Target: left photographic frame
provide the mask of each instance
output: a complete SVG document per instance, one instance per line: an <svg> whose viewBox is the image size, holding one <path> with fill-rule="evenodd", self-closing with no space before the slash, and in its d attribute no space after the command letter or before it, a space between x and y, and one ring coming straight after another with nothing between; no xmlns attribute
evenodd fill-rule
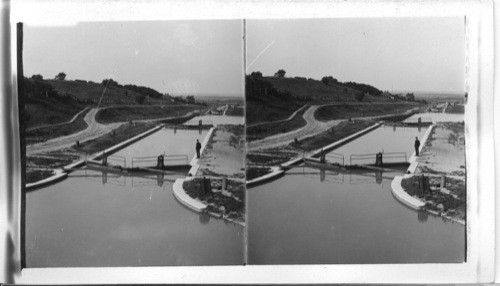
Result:
<svg viewBox="0 0 500 286"><path fill-rule="evenodd" d="M242 20L191 20L183 21L103 22L83 22L67 26L40 26L18 23L18 94L22 177L21 222L21 264L23 268L70 267L117 267L239 265L245 264L244 242L245 218L244 126L243 37Z"/></svg>

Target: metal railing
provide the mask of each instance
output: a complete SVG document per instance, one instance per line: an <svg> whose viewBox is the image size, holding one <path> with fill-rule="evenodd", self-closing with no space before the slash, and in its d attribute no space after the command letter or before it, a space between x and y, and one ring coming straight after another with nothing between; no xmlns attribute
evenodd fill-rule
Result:
<svg viewBox="0 0 500 286"><path fill-rule="evenodd" d="M325 160L331 163L338 163L342 165L344 165L344 155L342 154L336 153L331 153L333 152L325 154Z"/></svg>
<svg viewBox="0 0 500 286"><path fill-rule="evenodd" d="M407 158L407 154L404 152L384 152L386 153L382 153L382 158L383 162L385 162L389 161L389 163L404 162L408 162ZM353 165L353 162L358 161L369 161L373 163L375 163L377 154L375 153L371 153L373 154L351 154L350 157L350 165ZM401 161L396 161L396 159L398 159Z"/></svg>
<svg viewBox="0 0 500 286"><path fill-rule="evenodd" d="M115 164L117 163L124 168L126 168L126 158L122 156L116 155L109 155L111 156L107 156L107 160L109 164L110 161L113 162L113 165L117 165ZM124 163L123 164L123 165L120 164Z"/></svg>
<svg viewBox="0 0 500 286"><path fill-rule="evenodd" d="M418 123L419 118L421 119L421 123L431 123L433 122L431 117L416 117L412 118L408 118L403 121L403 122L410 123Z"/></svg>
<svg viewBox="0 0 500 286"><path fill-rule="evenodd" d="M164 163L168 162L178 162L180 163L181 161L187 165L189 164L188 156L186 155L160 155L163 156L163 161L164 165L169 165ZM138 163L152 163L155 167L159 156L148 156L146 157L133 157L132 160L132 168L134 168L134 164L136 167Z"/></svg>
<svg viewBox="0 0 500 286"><path fill-rule="evenodd" d="M164 155L164 164L165 162L165 161L170 162L185 162L186 165L190 164L189 163L188 155Z"/></svg>

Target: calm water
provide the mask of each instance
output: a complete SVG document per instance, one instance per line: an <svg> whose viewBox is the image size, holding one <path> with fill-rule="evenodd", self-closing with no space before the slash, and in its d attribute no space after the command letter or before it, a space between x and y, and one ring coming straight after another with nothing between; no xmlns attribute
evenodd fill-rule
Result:
<svg viewBox="0 0 500 286"><path fill-rule="evenodd" d="M439 113L434 113L431 112L427 113L421 113L415 114L412 116L406 119L405 121L410 122L416 122L420 116L422 118L422 122L427 122L432 121L433 123L442 122L461 122L465 120L464 114Z"/></svg>
<svg viewBox="0 0 500 286"><path fill-rule="evenodd" d="M127 167L131 167L132 157L146 157L153 156L155 157L165 153L167 155L188 155L188 163L196 155L195 146L197 138L201 143L209 131L207 130L194 130L162 128L158 131L113 154L114 155L125 157L127 162ZM134 166L150 166L156 163L154 160L150 162L146 162L134 163ZM175 162L178 163L187 162L180 160Z"/></svg>
<svg viewBox="0 0 500 286"><path fill-rule="evenodd" d="M364 175L325 173L323 182L320 170L306 168L292 170L281 179L248 190L248 264L343 264L459 262L464 261L465 245L465 227L424 213L419 213L404 206L393 197L390 186L394 174L385 173L377 175L368 173Z"/></svg>
<svg viewBox="0 0 500 286"><path fill-rule="evenodd" d="M365 173L345 174L328 171L324 172L310 168L293 168L283 178L248 190L247 199L248 220L249 264L323 264L403 263L463 262L465 249L465 226L407 208L393 197L390 185L396 173ZM394 127L383 126L333 151L344 155L347 163L351 154L375 153L383 150L387 152L404 152L411 156L415 137L422 137L426 129Z"/></svg>
<svg viewBox="0 0 500 286"><path fill-rule="evenodd" d="M244 117L242 116L232 116L212 115L205 115L201 116L198 116L191 119L185 123L183 124L188 125L197 125L199 124L199 120L202 120L203 125L204 124L226 125L240 125L244 124Z"/></svg>
<svg viewBox="0 0 500 286"><path fill-rule="evenodd" d="M406 154L408 160L414 151L414 147L415 137L419 137L420 141L427 130L427 127L420 128L414 127L408 127L386 126L384 125L332 151L334 153L344 155L345 164L350 164L350 156L353 154L374 154L380 152L402 152ZM353 160L352 164L373 163L375 162L375 156L373 156L367 160ZM393 161L400 161L402 160L396 157ZM388 157L384 162L389 162L391 161Z"/></svg>
<svg viewBox="0 0 500 286"><path fill-rule="evenodd" d="M46 188L27 193L26 222L26 257L27 267L96 267L119 266L209 265L243 264L243 254L243 230L241 226L206 216L201 216L183 207L177 202L172 193L172 182L177 177L186 176L180 174L162 178L155 175L144 177L121 177L115 174L86 170L72 172L68 179Z"/></svg>

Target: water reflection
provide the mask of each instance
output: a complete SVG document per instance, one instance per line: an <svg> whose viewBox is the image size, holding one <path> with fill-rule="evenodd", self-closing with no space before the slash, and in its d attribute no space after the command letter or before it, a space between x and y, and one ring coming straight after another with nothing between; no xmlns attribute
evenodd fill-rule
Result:
<svg viewBox="0 0 500 286"><path fill-rule="evenodd" d="M417 217L419 222L424 223L428 221L429 214L425 211L419 211Z"/></svg>
<svg viewBox="0 0 500 286"><path fill-rule="evenodd" d="M464 261L464 227L457 224L443 223L440 218L412 211L395 199L391 189L391 183L396 172L342 172L336 173L318 169L298 167L288 171L282 178L253 188L247 195L249 216L248 225L248 264L307 264L402 263L427 263L460 262ZM348 174L349 179L339 183Z"/></svg>
<svg viewBox="0 0 500 286"><path fill-rule="evenodd" d="M210 221L210 215L206 213L201 213L199 216L199 222L204 225L208 224Z"/></svg>
<svg viewBox="0 0 500 286"><path fill-rule="evenodd" d="M243 260L243 229L240 225L228 224L221 220L198 214L181 205L172 194L173 181L181 176L177 173L159 174L106 172L88 169L74 171L64 180L56 184L27 193L26 200L25 227L26 267L87 267L194 265L214 265L241 264Z"/></svg>
<svg viewBox="0 0 500 286"><path fill-rule="evenodd" d="M176 171L170 171L167 173L128 173L110 172L105 170L83 169L83 173L78 175L73 175L70 177L75 177L82 178L87 180L99 182L103 185L109 184L110 185L123 186L127 185L127 181L130 181L130 185L134 187L139 186L155 186L162 187L166 182L173 183L178 178L185 176L186 172L182 170Z"/></svg>

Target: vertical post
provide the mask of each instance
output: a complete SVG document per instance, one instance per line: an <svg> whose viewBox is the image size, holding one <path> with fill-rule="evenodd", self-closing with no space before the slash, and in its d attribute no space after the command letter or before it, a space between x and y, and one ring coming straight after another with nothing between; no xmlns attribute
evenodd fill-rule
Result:
<svg viewBox="0 0 500 286"><path fill-rule="evenodd" d="M102 164L105 165L107 165L107 156L106 152L103 152Z"/></svg>
<svg viewBox="0 0 500 286"><path fill-rule="evenodd" d="M445 188L446 184L446 176L444 175L441 176L440 186L441 188Z"/></svg>
<svg viewBox="0 0 500 286"><path fill-rule="evenodd" d="M227 188L227 178L225 177L223 177L222 184L222 190L226 190Z"/></svg>
<svg viewBox="0 0 500 286"><path fill-rule="evenodd" d="M376 166L382 166L383 164L383 154L380 152L376 154Z"/></svg>

